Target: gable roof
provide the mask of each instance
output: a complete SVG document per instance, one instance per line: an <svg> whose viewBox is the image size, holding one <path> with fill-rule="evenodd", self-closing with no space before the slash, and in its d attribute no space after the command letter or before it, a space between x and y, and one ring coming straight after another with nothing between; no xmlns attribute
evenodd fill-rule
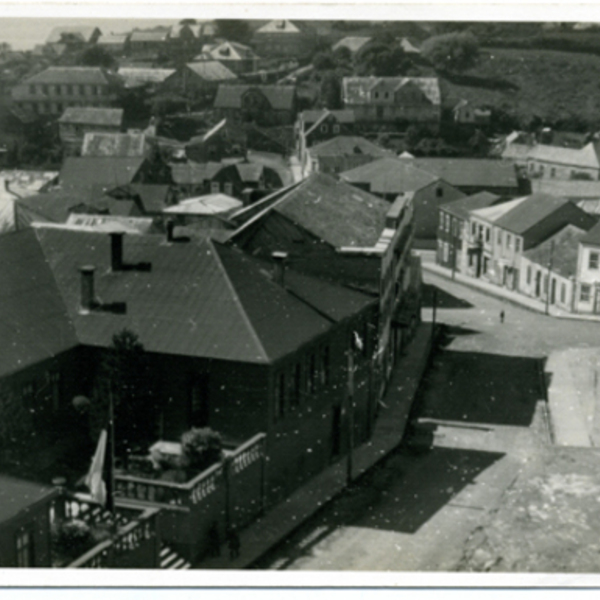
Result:
<svg viewBox="0 0 600 600"><path fill-rule="evenodd" d="M62 115L58 120L59 122L66 123L120 127L123 119L123 109L86 107L67 107Z"/></svg>
<svg viewBox="0 0 600 600"><path fill-rule="evenodd" d="M243 206L242 202L228 195L220 193L216 193L187 199L182 201L175 205L166 208L162 211L167 214L198 215L213 215L227 213Z"/></svg>
<svg viewBox="0 0 600 600"><path fill-rule="evenodd" d="M215 108L242 108L242 99L245 93L251 90L256 90L263 94L271 106L275 110L291 110L294 105L296 91L294 86L258 85L220 85L214 103Z"/></svg>
<svg viewBox="0 0 600 600"><path fill-rule="evenodd" d="M171 75L176 72L176 69L148 68L120 67L117 72L122 79L127 87L133 87L140 86L151 83L161 83Z"/></svg>
<svg viewBox="0 0 600 600"><path fill-rule="evenodd" d="M501 196L484 191L441 205L440 208L456 217L457 217L463 220L468 220L470 212L474 210L488 207L496 204L500 201Z"/></svg>
<svg viewBox="0 0 600 600"><path fill-rule="evenodd" d="M352 155L360 154L377 158L394 156L394 153L379 146L360 136L337 136L310 147L308 150L312 156L329 156Z"/></svg>
<svg viewBox="0 0 600 600"><path fill-rule="evenodd" d="M600 245L600 222L599 222L591 228L584 237L581 238L581 243L593 245Z"/></svg>
<svg viewBox="0 0 600 600"><path fill-rule="evenodd" d="M174 182L179 185L199 184L203 183L207 180L211 180L224 166L222 163L214 162L206 163L185 163L179 164L175 163L171 165L171 171Z"/></svg>
<svg viewBox="0 0 600 600"><path fill-rule="evenodd" d="M481 218L491 223L495 223L495 221L514 208L525 201L528 197L521 197L503 203L469 211L470 215Z"/></svg>
<svg viewBox="0 0 600 600"><path fill-rule="evenodd" d="M326 117L331 116L341 123L355 123L355 114L353 110L347 109L330 110L330 109L325 108L320 110L306 110L300 113L300 118L305 126L311 126L311 130L318 124L320 124Z"/></svg>
<svg viewBox="0 0 600 600"><path fill-rule="evenodd" d="M531 261L548 268L548 265L552 264L552 271L557 273L566 278L573 276L577 270L577 266L579 247L579 243L586 235L586 231L569 223L558 232L536 246L528 250L524 250L524 255Z"/></svg>
<svg viewBox="0 0 600 600"><path fill-rule="evenodd" d="M209 44L203 46L201 56L208 54L213 60L224 60L228 61L237 60L246 60L258 58L254 51L249 47L238 42L224 41L225 42Z"/></svg>
<svg viewBox="0 0 600 600"><path fill-rule="evenodd" d="M61 84L104 85L110 82L112 78L105 70L99 67L64 67L52 66L43 71L32 76L26 79L23 83L28 84L38 83L43 84Z"/></svg>
<svg viewBox="0 0 600 600"><path fill-rule="evenodd" d="M97 42L98 46L107 46L116 47L124 46L127 41L129 37L129 33L111 33L109 34L104 34L100 36Z"/></svg>
<svg viewBox="0 0 600 600"><path fill-rule="evenodd" d="M27 481L0 474L0 524L7 521L23 512L27 511L34 505L43 500L49 500L59 494L58 489L53 486Z"/></svg>
<svg viewBox="0 0 600 600"><path fill-rule="evenodd" d="M0 271L0 336L2 340L0 347L0 376L8 375L29 365L49 359L77 345L77 339L58 288L49 267L37 242L35 230L29 229L22 231L0 236L0 254L3 258L3 265Z"/></svg>
<svg viewBox="0 0 600 600"><path fill-rule="evenodd" d="M571 202L564 198L542 194L533 194L496 220L495 225L513 232L517 234L525 234L529 229L554 212L566 204Z"/></svg>
<svg viewBox="0 0 600 600"><path fill-rule="evenodd" d="M130 41L135 42L166 42L170 36L170 29L166 29L152 30L135 30L131 33L130 37Z"/></svg>
<svg viewBox="0 0 600 600"><path fill-rule="evenodd" d="M366 45L373 39L369 37L349 36L343 38L333 45L332 50L334 51L338 49L343 47L348 48L352 54L357 52Z"/></svg>
<svg viewBox="0 0 600 600"><path fill-rule="evenodd" d="M85 156L81 157L66 157L59 175L59 180L63 186L69 186L84 187L96 184L114 187L131 183L143 165L146 159L142 157L110 157Z"/></svg>
<svg viewBox="0 0 600 600"><path fill-rule="evenodd" d="M456 187L484 187L493 188L497 187L514 188L518 187L517 175L513 164L505 161L493 159L443 158L417 158L413 159L402 159L411 161L414 166L438 176Z"/></svg>
<svg viewBox="0 0 600 600"><path fill-rule="evenodd" d="M298 34L303 32L303 27L299 22L287 20L271 20L257 29L254 34L278 33L289 34Z"/></svg>
<svg viewBox="0 0 600 600"><path fill-rule="evenodd" d="M224 81L237 79L237 76L233 72L220 62L215 60L203 61L186 64L188 68L201 78L207 81Z"/></svg>
<svg viewBox="0 0 600 600"><path fill-rule="evenodd" d="M433 175L399 159L390 157L385 157L344 172L340 174L340 178L351 183L369 184L371 193L387 194L417 191L435 182L439 181L439 177Z"/></svg>
<svg viewBox="0 0 600 600"><path fill-rule="evenodd" d="M600 168L599 151L598 142L591 142L580 149L561 147L552 145L538 144L532 147L528 153L528 159L548 162L577 167Z"/></svg>
<svg viewBox="0 0 600 600"><path fill-rule="evenodd" d="M84 135L81 153L83 157L142 157L146 156L149 149L149 144L146 135L142 133L117 133L89 132Z"/></svg>
<svg viewBox="0 0 600 600"><path fill-rule="evenodd" d="M47 44L61 43L62 35L65 34L76 37L83 42L90 42L96 31L99 31L97 27L60 26L52 29L46 40Z"/></svg>
<svg viewBox="0 0 600 600"><path fill-rule="evenodd" d="M385 227L386 217L390 207L389 202L322 173L315 173L283 193L277 193L260 201L253 206L253 215L234 233L234 237L253 224L258 222L271 211L276 211L335 248L374 248L378 242Z"/></svg>
<svg viewBox="0 0 600 600"><path fill-rule="evenodd" d="M561 196L573 200L600 199L600 181L594 180L563 180L539 178L532 182L533 191Z"/></svg>
<svg viewBox="0 0 600 600"><path fill-rule="evenodd" d="M371 77L344 77L342 80L342 87L343 99L345 104L366 104L370 103L370 91L374 88L383 85L392 92L396 92L406 85L411 84L420 89L431 104L438 105L442 104L438 79L434 77Z"/></svg>

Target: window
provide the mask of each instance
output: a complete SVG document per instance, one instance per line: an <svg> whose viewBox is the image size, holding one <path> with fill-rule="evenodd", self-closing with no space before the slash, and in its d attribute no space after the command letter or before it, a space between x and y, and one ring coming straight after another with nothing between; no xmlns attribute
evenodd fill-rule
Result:
<svg viewBox="0 0 600 600"><path fill-rule="evenodd" d="M48 93L48 86L46 85L42 85L41 88L42 93L47 95Z"/></svg>
<svg viewBox="0 0 600 600"><path fill-rule="evenodd" d="M490 241L491 234L491 230L490 228L486 228L485 233L485 239L486 243L489 243Z"/></svg>
<svg viewBox="0 0 600 600"><path fill-rule="evenodd" d="M71 85L67 85L66 88L66 95L70 96L73 95L73 86Z"/></svg>
<svg viewBox="0 0 600 600"><path fill-rule="evenodd" d="M555 168L551 168L550 173L550 175L553 179L556 175L556 170Z"/></svg>
<svg viewBox="0 0 600 600"><path fill-rule="evenodd" d="M219 193L220 189L219 182L211 182L211 193Z"/></svg>
<svg viewBox="0 0 600 600"><path fill-rule="evenodd" d="M545 294L549 293L548 292L548 287L549 283L548 278L548 274L544 275L543 284L543 289Z"/></svg>
<svg viewBox="0 0 600 600"><path fill-rule="evenodd" d="M448 262L449 258L449 244L446 242L444 242L443 245L443 260L444 262Z"/></svg>
<svg viewBox="0 0 600 600"><path fill-rule="evenodd" d="M334 124L333 127L333 133L335 134L339 134L340 132L340 125L338 124Z"/></svg>
<svg viewBox="0 0 600 600"><path fill-rule="evenodd" d="M377 99L379 98L379 92L374 92L374 98Z"/></svg>
<svg viewBox="0 0 600 600"><path fill-rule="evenodd" d="M30 567L34 566L33 562L33 541L31 531L23 530L18 532L16 538L17 564L18 567Z"/></svg>
<svg viewBox="0 0 600 600"><path fill-rule="evenodd" d="M501 245L502 241L502 234L500 230L498 230L497 235L497 244L500 245Z"/></svg>
<svg viewBox="0 0 600 600"><path fill-rule="evenodd" d="M34 93L35 95L35 85L29 85L29 93L33 95Z"/></svg>
<svg viewBox="0 0 600 600"><path fill-rule="evenodd" d="M448 232L449 232L450 228L450 217L447 213L445 216L445 231Z"/></svg>
<svg viewBox="0 0 600 600"><path fill-rule="evenodd" d="M308 363L308 369L307 390L309 394L314 393L316 389L317 375L316 356L314 353L310 355Z"/></svg>
<svg viewBox="0 0 600 600"><path fill-rule="evenodd" d="M79 91L79 95L84 96L85 94L85 86L83 85L79 85L78 87Z"/></svg>
<svg viewBox="0 0 600 600"><path fill-rule="evenodd" d="M437 187L436 190L436 197L440 198L443 197L443 188L439 187Z"/></svg>
<svg viewBox="0 0 600 600"><path fill-rule="evenodd" d="M566 284L564 283L561 284L560 299L561 303L564 304L566 299Z"/></svg>
<svg viewBox="0 0 600 600"><path fill-rule="evenodd" d="M532 269L530 265L527 268L527 276L526 281L527 279L527 284L529 284L531 283L532 273Z"/></svg>
<svg viewBox="0 0 600 600"><path fill-rule="evenodd" d="M589 302L590 300L591 290L591 286L587 284L583 284L581 285L580 294L580 301L583 302Z"/></svg>
<svg viewBox="0 0 600 600"><path fill-rule="evenodd" d="M519 238L515 238L515 251L518 252L520 251L520 245L521 239Z"/></svg>
<svg viewBox="0 0 600 600"><path fill-rule="evenodd" d="M471 233L474 238L476 235L476 224L474 223L472 223L471 229Z"/></svg>
<svg viewBox="0 0 600 600"><path fill-rule="evenodd" d="M328 125L326 124L324 124L320 126L320 131L323 133L328 133Z"/></svg>
<svg viewBox="0 0 600 600"><path fill-rule="evenodd" d="M54 92L56 96L60 96L61 94L61 86L62 85L58 84L54 86Z"/></svg>
<svg viewBox="0 0 600 600"><path fill-rule="evenodd" d="M224 184L224 190L225 194L232 195L233 191L233 184L229 182Z"/></svg>
<svg viewBox="0 0 600 600"><path fill-rule="evenodd" d="M512 243L512 238L510 234L506 234L506 247L507 249L511 249Z"/></svg>
<svg viewBox="0 0 600 600"><path fill-rule="evenodd" d="M591 252L589 253L589 257L588 268L591 270L598 270L599 266L599 253L597 252Z"/></svg>
<svg viewBox="0 0 600 600"><path fill-rule="evenodd" d="M275 400L275 410L274 412L275 420L281 419L284 415L285 391L285 377L284 373L279 373L276 379Z"/></svg>

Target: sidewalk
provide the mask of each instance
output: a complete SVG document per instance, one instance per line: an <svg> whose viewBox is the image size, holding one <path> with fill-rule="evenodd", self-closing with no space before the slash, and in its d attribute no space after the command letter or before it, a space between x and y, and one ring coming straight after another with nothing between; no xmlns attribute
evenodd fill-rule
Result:
<svg viewBox="0 0 600 600"><path fill-rule="evenodd" d="M273 508L247 528L240 532L241 553L238 558L230 561L226 544L221 549L221 556L207 558L194 567L202 569L242 569L248 567L274 546L283 540L305 521L346 488L347 468L346 456L312 479L283 502ZM398 360L378 417L371 440L355 449L353 457L353 479L359 477L397 447L402 438L412 404L428 362L431 347L432 325L423 322L405 354Z"/></svg>
<svg viewBox="0 0 600 600"><path fill-rule="evenodd" d="M518 292L504 288L489 282L464 275L458 272L452 278L452 271L435 263L422 261L421 264L423 271L429 272L466 286L488 295L493 296L532 311L544 314L546 313L546 306L545 302L524 295ZM548 314L553 317L567 319L600 322L600 316L596 315L590 315L574 314L550 305L548 308Z"/></svg>

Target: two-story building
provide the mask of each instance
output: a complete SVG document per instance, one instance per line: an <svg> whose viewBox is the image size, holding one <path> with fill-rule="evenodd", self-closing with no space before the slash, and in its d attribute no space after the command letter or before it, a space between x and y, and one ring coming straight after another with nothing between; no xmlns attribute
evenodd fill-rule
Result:
<svg viewBox="0 0 600 600"><path fill-rule="evenodd" d="M23 110L39 115L58 116L68 107L110 107L116 102L120 81L115 75L99 67L49 67L49 68L26 79L12 89L12 98L16 106Z"/></svg>
<svg viewBox="0 0 600 600"><path fill-rule="evenodd" d="M253 122L260 126L292 125L295 119L297 100L295 86L259 85L219 85L216 97L213 106L220 118L226 118L232 122Z"/></svg>
<svg viewBox="0 0 600 600"><path fill-rule="evenodd" d="M403 128L415 122L428 127L433 131L438 131L441 117L441 97L438 79L433 77L343 77L342 90L344 107L354 111L357 123L384 123L393 124Z"/></svg>
<svg viewBox="0 0 600 600"><path fill-rule="evenodd" d="M318 42L317 32L308 24L298 20L273 20L262 25L254 32L251 43L258 55L262 57L289 59L298 59L308 57L313 53Z"/></svg>
<svg viewBox="0 0 600 600"><path fill-rule="evenodd" d="M214 101L217 90L221 84L234 82L237 78L236 74L219 61L211 60L187 63L177 70L163 81L159 89L159 93L175 93L198 102L210 105Z"/></svg>
<svg viewBox="0 0 600 600"><path fill-rule="evenodd" d="M463 197L463 193L441 178L424 171L401 159L395 158L383 158L373 161L340 174L341 179L369 192L392 202L399 196L411 197L414 213L414 228L415 246L422 247L430 247L435 246L438 221L438 209L440 205Z"/></svg>
<svg viewBox="0 0 600 600"><path fill-rule="evenodd" d="M599 152L600 146L598 141L593 141L580 148L561 147L543 144L536 144L529 149L527 156L527 174L531 178L567 180L574 179L600 180L600 156Z"/></svg>
<svg viewBox="0 0 600 600"><path fill-rule="evenodd" d="M195 58L193 62L210 61L217 61L221 63L231 71L236 74L242 74L258 70L259 56L249 47L238 42L226 41L208 44L202 46L202 53Z"/></svg>
<svg viewBox="0 0 600 600"><path fill-rule="evenodd" d="M576 287L573 307L576 312L586 314L600 314L600 223L588 230L586 235L582 236L579 244L576 271Z"/></svg>
<svg viewBox="0 0 600 600"><path fill-rule="evenodd" d="M92 132L117 133L121 131L123 120L123 109L112 108L68 107L58 120L59 128L59 136L67 154L77 154L80 150L85 134Z"/></svg>

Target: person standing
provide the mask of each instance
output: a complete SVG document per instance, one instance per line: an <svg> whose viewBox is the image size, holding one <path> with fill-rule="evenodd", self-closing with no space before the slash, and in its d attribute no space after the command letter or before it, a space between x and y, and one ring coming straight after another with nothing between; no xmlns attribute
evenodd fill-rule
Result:
<svg viewBox="0 0 600 600"><path fill-rule="evenodd" d="M500 315L500 323L503 324L505 319L505 311L503 310L501 310Z"/></svg>

